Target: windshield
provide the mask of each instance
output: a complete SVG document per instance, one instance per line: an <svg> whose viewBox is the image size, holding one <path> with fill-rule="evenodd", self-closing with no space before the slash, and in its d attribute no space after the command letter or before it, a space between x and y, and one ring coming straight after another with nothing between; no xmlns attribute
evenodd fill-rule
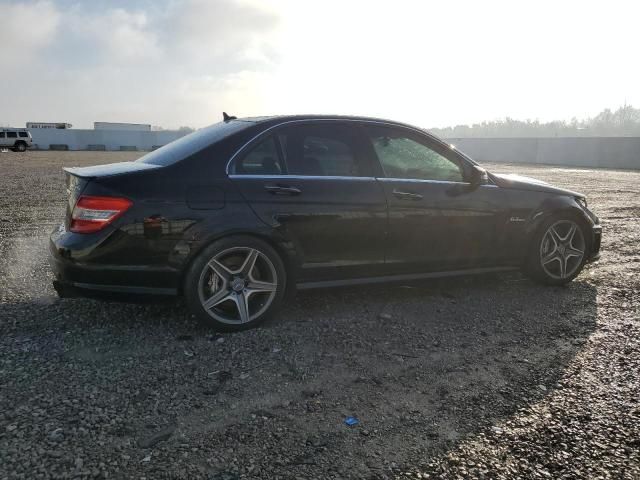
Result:
<svg viewBox="0 0 640 480"><path fill-rule="evenodd" d="M216 142L228 137L233 134L249 127L253 123L235 120L236 121L222 122L203 128L181 138L145 155L135 161L150 164L165 166L173 164L195 153Z"/></svg>

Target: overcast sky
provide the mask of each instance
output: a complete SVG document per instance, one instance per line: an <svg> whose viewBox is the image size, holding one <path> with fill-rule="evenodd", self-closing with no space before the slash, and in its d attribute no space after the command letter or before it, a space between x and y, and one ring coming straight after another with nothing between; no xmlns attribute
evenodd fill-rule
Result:
<svg viewBox="0 0 640 480"><path fill-rule="evenodd" d="M93 120L149 123L169 128L184 126L200 127L219 121L223 110L238 116L290 113L330 113L381 116L409 122L425 127L438 127L507 117L545 120L590 117L603 109L628 103L640 107L640 73L638 29L640 3L631 1L511 1L473 0L466 1L234 0L64 0L36 1L0 0L0 125L23 126L26 121L67 122L79 128L92 126Z"/></svg>

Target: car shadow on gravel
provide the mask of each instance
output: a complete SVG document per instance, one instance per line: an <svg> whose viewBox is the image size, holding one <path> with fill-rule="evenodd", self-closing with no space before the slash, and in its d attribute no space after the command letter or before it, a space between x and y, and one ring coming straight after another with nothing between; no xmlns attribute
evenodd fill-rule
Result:
<svg viewBox="0 0 640 480"><path fill-rule="evenodd" d="M563 372L595 329L597 314L597 288L580 279L563 288L540 287L515 274L435 281L408 285L363 287L300 293L261 329L221 336L193 322L182 303L132 305L77 299L0 304L6 372L20 365L14 377L2 381L5 408L15 420L14 404L50 409L62 431L76 432L80 425L92 432L89 440L71 435L62 450L81 444L105 465L116 458L121 473L168 474L182 472L191 478L240 473L269 477L280 475L367 477L422 463L453 448L459 441L484 431L561 387ZM155 446L153 461L139 462L151 450L142 447L156 433L169 426L175 429ZM108 422L99 415L94 423L77 420L80 407L83 412L108 412ZM21 439L51 448L42 432ZM361 420L355 428L341 422L350 414ZM66 468L52 457L53 471L64 472ZM25 414L25 422L38 422Z"/></svg>

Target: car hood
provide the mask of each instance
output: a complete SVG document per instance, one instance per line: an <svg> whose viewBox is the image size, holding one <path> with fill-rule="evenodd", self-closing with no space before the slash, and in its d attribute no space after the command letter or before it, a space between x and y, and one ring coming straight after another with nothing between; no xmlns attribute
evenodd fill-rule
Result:
<svg viewBox="0 0 640 480"><path fill-rule="evenodd" d="M580 193L566 189L554 186L541 180L515 174L492 174L493 179L497 185L503 188L551 193L560 195L564 195L581 197L585 196Z"/></svg>

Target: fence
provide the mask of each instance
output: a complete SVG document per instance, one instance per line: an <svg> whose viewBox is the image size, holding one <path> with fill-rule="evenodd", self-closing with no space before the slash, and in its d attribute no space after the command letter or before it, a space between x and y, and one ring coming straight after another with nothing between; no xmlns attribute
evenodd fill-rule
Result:
<svg viewBox="0 0 640 480"><path fill-rule="evenodd" d="M567 166L630 169L640 169L640 138L636 137L559 137L557 138L451 138L445 140L477 161L517 163L544 164Z"/></svg>
<svg viewBox="0 0 640 480"><path fill-rule="evenodd" d="M141 131L105 130L58 129L30 129L36 148L46 150L63 146L70 150L106 150L110 151L133 150L147 151L169 143L185 135L188 132L176 131Z"/></svg>
<svg viewBox="0 0 640 480"><path fill-rule="evenodd" d="M635 169L640 169L640 137L559 137L557 138L451 138L446 140L479 162L497 162L546 164L566 166ZM31 129L33 140L39 149L99 150L118 151L134 150L149 151L171 142L183 136L186 132L176 131L135 131L58 129Z"/></svg>

